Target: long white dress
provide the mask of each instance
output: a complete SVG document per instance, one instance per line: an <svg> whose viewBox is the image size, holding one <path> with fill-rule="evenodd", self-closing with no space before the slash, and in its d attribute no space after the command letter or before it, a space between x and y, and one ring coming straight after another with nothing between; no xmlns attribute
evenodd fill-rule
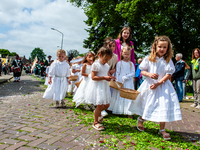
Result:
<svg viewBox="0 0 200 150"><path fill-rule="evenodd" d="M69 64L65 61L61 62L57 60L55 60L51 65L49 72L49 76L53 77L52 80L52 84L48 86L48 87L45 92L43 96L43 98L49 99L53 99L54 101L58 101L64 99L65 96L67 91L68 86L67 77L71 76L70 75L70 68Z"/></svg>
<svg viewBox="0 0 200 150"><path fill-rule="evenodd" d="M73 82L71 80L71 84L68 85L68 90L66 91L70 93L74 91L72 91L73 89ZM73 75L72 70L72 66L70 69L70 75ZM74 84L74 86L75 86L75 85Z"/></svg>
<svg viewBox="0 0 200 150"><path fill-rule="evenodd" d="M87 104L101 105L104 104L104 105L109 104L111 99L111 95L110 91L109 82L105 80L96 81L94 80L89 80L85 93L85 99L84 103ZM97 72L97 76L108 76L109 66L107 63L103 65L101 64L99 60L98 60L94 62L92 66L92 71L93 71Z"/></svg>
<svg viewBox="0 0 200 150"><path fill-rule="evenodd" d="M120 82L123 82L122 77L126 76L126 79L123 85L124 88L134 89L133 78L135 75L135 68L133 63L131 62L126 62L122 60L117 63L116 70L116 80ZM128 110L128 108L130 105L132 101L133 100L127 99L120 97L119 90L113 89L113 92L111 100L110 107L109 106L108 110L112 111L113 114L119 114L132 115L133 113Z"/></svg>
<svg viewBox="0 0 200 150"><path fill-rule="evenodd" d="M172 74L175 72L175 68L173 63L171 59L169 63L167 63L162 56L161 58L157 57L156 58L156 62L153 62L149 61L148 57L145 57L145 58L142 62L139 67L142 71L146 71L150 73L155 73L159 75L158 80L149 78L151 77L146 77L146 78L139 88L140 93L137 98L136 100L133 100L129 108L130 111L139 115L142 116L143 119L156 122L170 122L180 120L182 120L180 107L178 98L173 86L172 87L172 83L168 80L164 83L160 85L155 89L154 90L150 89L149 89L152 84L156 83L160 80L167 74Z"/></svg>
<svg viewBox="0 0 200 150"><path fill-rule="evenodd" d="M76 102L76 107L77 107L82 103L84 102L85 98L85 90L87 90L87 86L90 79L91 81L91 77L89 76L88 77L84 76L83 75L83 79L80 84L79 87L76 92L73 98L73 102ZM86 68L85 73L89 75L91 73L91 65L86 65Z"/></svg>

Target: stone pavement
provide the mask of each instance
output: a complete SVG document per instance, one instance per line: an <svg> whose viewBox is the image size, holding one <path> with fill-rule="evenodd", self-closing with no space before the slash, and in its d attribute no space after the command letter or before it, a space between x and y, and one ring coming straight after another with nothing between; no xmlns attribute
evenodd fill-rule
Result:
<svg viewBox="0 0 200 150"><path fill-rule="evenodd" d="M43 149L47 149L52 150L57 149L61 150L68 149L78 150L85 149L107 149L106 147L102 147L98 146L97 139L103 139L102 135L94 129L89 130L90 126L86 127L84 124L79 124L79 120L75 118L73 111L68 111L68 113L64 113L66 109L73 109L69 107L62 109L57 109L49 106L52 102L52 100L47 100L42 98L43 93L44 89L41 85L40 81L36 79L29 76L22 76L21 81L19 82L13 82L13 78L10 83L1 84L0 87L0 149L11 150L17 149L22 150ZM200 110L192 109L188 106L193 102L190 100L184 100L181 104L183 120L171 123L167 123L166 128L180 133L186 137L186 140L190 140L194 139L199 140L200 136ZM90 147L92 143L93 147Z"/></svg>

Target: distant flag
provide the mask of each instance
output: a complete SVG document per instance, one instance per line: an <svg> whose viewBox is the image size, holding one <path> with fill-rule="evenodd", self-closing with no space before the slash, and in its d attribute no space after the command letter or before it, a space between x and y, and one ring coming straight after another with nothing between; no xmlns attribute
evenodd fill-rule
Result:
<svg viewBox="0 0 200 150"><path fill-rule="evenodd" d="M37 56L36 56L32 64L31 72L33 72L33 71L35 67L36 62L38 61Z"/></svg>

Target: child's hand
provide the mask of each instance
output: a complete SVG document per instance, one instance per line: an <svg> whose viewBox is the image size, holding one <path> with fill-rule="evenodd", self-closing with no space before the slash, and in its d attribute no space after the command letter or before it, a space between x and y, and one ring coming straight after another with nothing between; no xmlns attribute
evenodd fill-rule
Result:
<svg viewBox="0 0 200 150"><path fill-rule="evenodd" d="M151 89L155 89L161 84L157 83L154 83L156 84L152 84L150 87Z"/></svg>
<svg viewBox="0 0 200 150"><path fill-rule="evenodd" d="M104 78L106 81L110 81L112 78L112 76L106 76Z"/></svg>
<svg viewBox="0 0 200 150"><path fill-rule="evenodd" d="M78 69L77 68L76 72L80 72L82 70Z"/></svg>
<svg viewBox="0 0 200 150"><path fill-rule="evenodd" d="M158 79L158 77L159 75L155 73L149 73L149 77L153 79Z"/></svg>
<svg viewBox="0 0 200 150"><path fill-rule="evenodd" d="M51 86L52 81L50 80L48 82Z"/></svg>
<svg viewBox="0 0 200 150"><path fill-rule="evenodd" d="M68 79L68 83L71 84L71 83Z"/></svg>
<svg viewBox="0 0 200 150"><path fill-rule="evenodd" d="M114 70L110 70L109 72L111 75L116 72L116 69L112 69Z"/></svg>
<svg viewBox="0 0 200 150"><path fill-rule="evenodd" d="M111 76L114 81L116 80L116 77L112 76Z"/></svg>

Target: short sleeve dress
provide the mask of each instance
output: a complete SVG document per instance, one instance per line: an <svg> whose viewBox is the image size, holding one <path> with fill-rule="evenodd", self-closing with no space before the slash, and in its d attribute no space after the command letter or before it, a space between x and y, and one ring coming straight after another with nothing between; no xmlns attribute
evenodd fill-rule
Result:
<svg viewBox="0 0 200 150"><path fill-rule="evenodd" d="M103 105L109 104L111 99L111 95L110 91L109 82L105 80L96 81L94 80L89 80L87 87L85 91L85 102L83 103L89 104L100 105L105 104ZM92 71L93 71L97 72L97 76L107 76L108 74L109 69L109 65L107 63L103 65L104 64L101 64L99 60L98 60L94 62L92 66Z"/></svg>
<svg viewBox="0 0 200 150"><path fill-rule="evenodd" d="M140 93L137 98L136 100L132 101L131 105L129 107L129 111L130 111L139 115L142 116L143 119L151 121L160 122L170 122L180 120L182 120L181 112L178 98L173 86L172 87L172 83L168 80L164 83L160 85L155 89L150 89L150 86L155 83L156 83L161 79L167 74L173 74L175 70L174 64L173 63L171 59L169 63L167 63L162 56L161 58L157 57L156 58L156 62L153 62L149 61L148 57L145 57L145 58L142 62L139 67L142 71L146 71L150 73L155 73L159 75L158 79L153 79L149 77L147 77L141 85L138 90Z"/></svg>

